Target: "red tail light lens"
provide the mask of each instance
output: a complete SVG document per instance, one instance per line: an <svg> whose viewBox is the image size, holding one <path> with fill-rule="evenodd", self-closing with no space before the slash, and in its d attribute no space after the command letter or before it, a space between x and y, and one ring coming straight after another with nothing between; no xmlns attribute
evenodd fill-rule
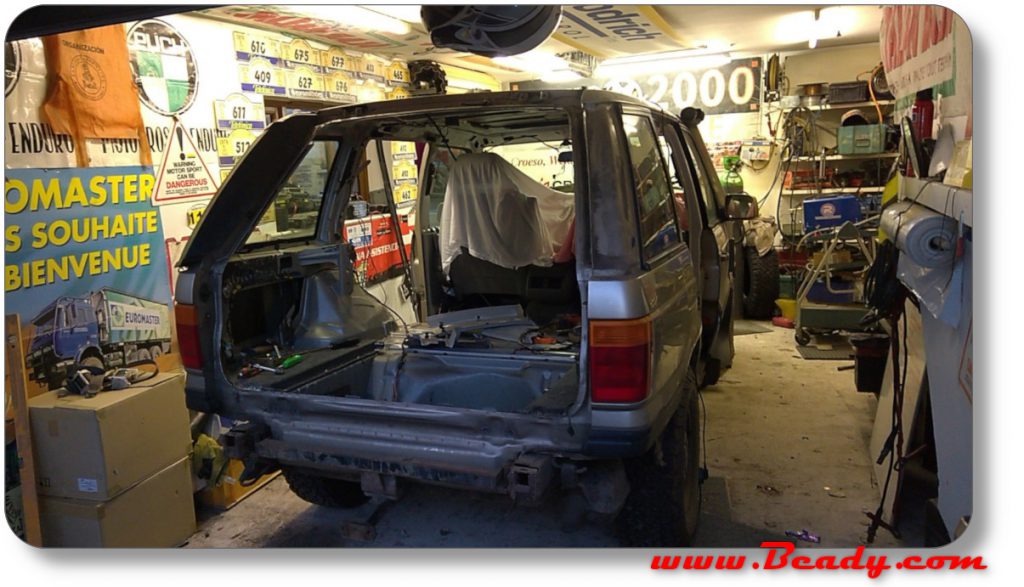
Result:
<svg viewBox="0 0 1024 587"><path fill-rule="evenodd" d="M194 306L185 304L176 304L174 309L179 349L184 367L192 369L202 369L202 360L199 341L198 320L197 312Z"/></svg>
<svg viewBox="0 0 1024 587"><path fill-rule="evenodd" d="M602 403L631 403L643 400L648 394L650 371L651 325L649 319L633 320L591 320L589 334L589 367L592 401Z"/></svg>

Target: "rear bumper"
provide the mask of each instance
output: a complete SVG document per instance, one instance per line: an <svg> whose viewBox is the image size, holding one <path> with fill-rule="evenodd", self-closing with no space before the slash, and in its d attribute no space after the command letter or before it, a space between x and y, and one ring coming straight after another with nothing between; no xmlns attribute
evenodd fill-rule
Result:
<svg viewBox="0 0 1024 587"><path fill-rule="evenodd" d="M246 406L234 417L249 421L256 437L240 443L250 448L261 459L284 465L320 471L329 476L350 477L356 474L372 473L410 479L427 483L504 493L526 492L520 479L524 462L531 461L530 468L547 470L541 476L549 474L558 464L582 458L587 430L570 424L569 418L503 414L399 403L385 403L359 399L266 392L239 392L239 405Z"/></svg>
<svg viewBox="0 0 1024 587"><path fill-rule="evenodd" d="M570 418L480 411L338 397L235 390L223 395L207 392L201 374L194 372L187 378L186 395L189 408L219 413L236 420L249 422L253 437L238 443L250 454L231 455L237 457L255 456L264 461L323 472L324 476L351 477L369 473L405 478L432 484L514 494L524 459L536 463L538 458L554 468L577 461L628 458L642 454L653 444L652 430L660 430L656 407L649 402L632 410L591 410L589 418L577 413Z"/></svg>

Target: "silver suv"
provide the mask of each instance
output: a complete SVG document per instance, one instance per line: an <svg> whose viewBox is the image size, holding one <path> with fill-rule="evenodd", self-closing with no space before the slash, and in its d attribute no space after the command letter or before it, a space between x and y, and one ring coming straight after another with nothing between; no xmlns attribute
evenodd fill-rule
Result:
<svg viewBox="0 0 1024 587"><path fill-rule="evenodd" d="M678 118L638 100L603 90L484 93L414 98L296 114L269 125L214 197L180 260L175 309L180 350L187 372L187 405L231 419L234 427L221 439L229 455L245 460L248 480L280 467L295 494L315 504L353 508L375 495L396 498L403 482L416 482L507 494L515 500L536 501L559 492L615 518L627 542L642 545L687 545L694 539L700 504L698 381L710 382L732 362L732 264L742 236L736 220L756 216L756 204L746 195L725 196L697 128L703 113L689 108ZM419 198L404 198L402 168L418 164ZM374 267L384 253L401 261ZM531 161L553 175L531 175Z"/></svg>

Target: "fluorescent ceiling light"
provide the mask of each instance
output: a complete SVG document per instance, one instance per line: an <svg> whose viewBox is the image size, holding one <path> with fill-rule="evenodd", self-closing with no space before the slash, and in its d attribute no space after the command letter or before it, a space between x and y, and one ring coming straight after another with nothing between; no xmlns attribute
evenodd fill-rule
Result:
<svg viewBox="0 0 1024 587"><path fill-rule="evenodd" d="M517 56L497 57L493 59L496 64L530 74L539 77L543 82L554 83L565 82L582 79L582 75L570 69L568 62L555 55L536 51L532 51Z"/></svg>
<svg viewBox="0 0 1024 587"><path fill-rule="evenodd" d="M538 73L544 73L556 70L564 70L568 69L568 63L563 59L554 55L535 51L531 51L517 56L500 57L496 57L492 60L497 64L517 70Z"/></svg>
<svg viewBox="0 0 1024 587"><path fill-rule="evenodd" d="M789 44L807 42L810 48L816 48L818 40L824 40L844 35L855 29L859 23L858 13L850 7L834 6L815 11L801 11L789 14L779 19L775 32L776 39L783 44Z"/></svg>
<svg viewBox="0 0 1024 587"><path fill-rule="evenodd" d="M405 35L411 32L411 28L408 23L402 20L357 6L304 5L290 7L296 11L305 15L335 22L342 27L351 27L370 32L380 32L398 35Z"/></svg>
<svg viewBox="0 0 1024 587"><path fill-rule="evenodd" d="M615 77L629 77L658 72L709 69L727 64L731 61L731 56L727 53L710 53L702 51L682 51L632 57L610 59L603 62L596 68L595 75L602 78Z"/></svg>

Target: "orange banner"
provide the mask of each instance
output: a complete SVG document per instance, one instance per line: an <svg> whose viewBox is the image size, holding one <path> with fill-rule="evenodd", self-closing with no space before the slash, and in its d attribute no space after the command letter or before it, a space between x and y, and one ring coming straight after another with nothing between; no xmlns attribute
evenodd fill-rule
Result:
<svg viewBox="0 0 1024 587"><path fill-rule="evenodd" d="M139 106L137 91L131 75L126 37L122 25L111 25L44 37L43 40L48 67L54 74L54 84L43 107L44 117L57 134L68 134L74 137L77 144L78 165L86 168L89 164L83 142L88 138L139 138L145 147L140 150L143 165L152 165L151 156Z"/></svg>

